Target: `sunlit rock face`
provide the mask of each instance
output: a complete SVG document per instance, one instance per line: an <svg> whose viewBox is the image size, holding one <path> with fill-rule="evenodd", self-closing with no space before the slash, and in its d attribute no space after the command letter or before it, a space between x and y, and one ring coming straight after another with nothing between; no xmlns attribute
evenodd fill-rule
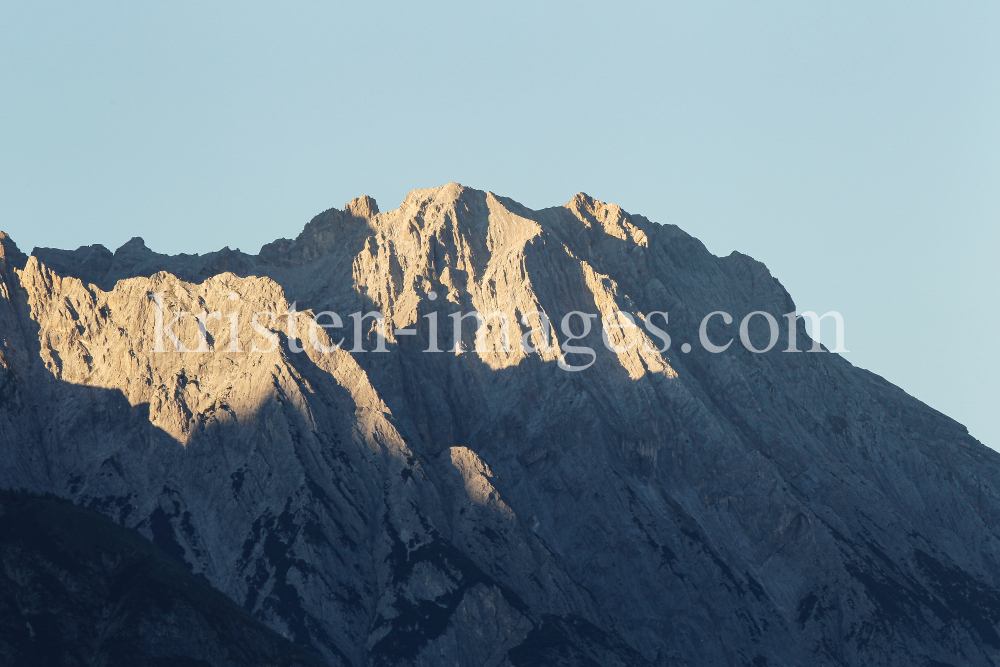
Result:
<svg viewBox="0 0 1000 667"><path fill-rule="evenodd" d="M0 484L62 495L136 529L269 625L334 665L755 665L991 665L1000 659L1000 459L957 423L832 353L789 353L784 314L795 310L791 298L761 263L737 253L721 259L675 226L657 224L581 194L564 206L534 212L504 197L452 184L411 193L397 210L383 212L366 196L316 216L295 240L277 240L253 255L227 249L207 255L159 256L137 238L113 253L97 245L72 251L37 249L29 259L1 237ZM783 326L772 350L756 355L739 343L739 321L754 310L771 313ZM566 353L561 318L572 311L594 314L588 354ZM733 314L732 326L716 318L707 331L714 341L736 340L724 353L710 354L698 343L698 323L713 310ZM653 311L669 313L670 348L641 324ZM610 350L602 340L601 318L629 312L640 328L609 329ZM505 313L489 320L477 336L468 318L457 336L451 313ZM367 317L356 338L351 313L384 315L385 352L376 352L379 326ZM338 313L343 329L309 327L311 314ZM764 319L756 316L748 333L759 349L769 342ZM156 332L158 308L166 326L189 353ZM552 318L551 338L545 340L537 312ZM796 330L800 350L808 339L801 321Z"/></svg>

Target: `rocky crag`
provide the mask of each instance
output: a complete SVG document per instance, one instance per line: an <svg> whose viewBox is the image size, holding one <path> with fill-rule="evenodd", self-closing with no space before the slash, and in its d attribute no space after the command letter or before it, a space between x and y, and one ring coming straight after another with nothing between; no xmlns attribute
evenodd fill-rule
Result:
<svg viewBox="0 0 1000 667"><path fill-rule="evenodd" d="M0 238L0 406L1 486L56 493L136 530L268 625L333 666L703 665L994 665L1000 658L1000 456L971 438L964 427L831 352L787 354L788 331L768 353L754 354L738 343L739 320L754 310L780 315L794 310L792 299L761 263L737 253L720 259L674 225L659 225L582 194L564 206L534 212L504 197L451 184L412 192L398 209L382 213L367 196L316 216L295 240L276 240L255 256L228 249L202 256L157 255L136 238L113 253L98 245L71 251L37 249L26 258L7 237ZM559 349L568 340L557 324L570 310L596 314L669 312L670 349L645 330L617 330L603 347L599 323L582 343L594 347L593 366L576 373L562 368L589 362L588 355ZM712 340L738 339L725 353L711 354L696 344L701 318L719 309L735 316L732 326L713 319ZM475 336L468 320L456 340L451 312L508 313L508 344L494 319ZM159 304L175 333L191 352L159 351L154 322ZM384 314L386 353L376 353L378 325L369 317L355 340L351 312ZM307 315L338 312L345 328L309 331ZM758 316L748 334L763 349L769 333ZM537 326L537 311L553 319L551 348ZM795 330L801 350L808 339L801 321ZM430 338L432 313L438 313L438 336Z"/></svg>

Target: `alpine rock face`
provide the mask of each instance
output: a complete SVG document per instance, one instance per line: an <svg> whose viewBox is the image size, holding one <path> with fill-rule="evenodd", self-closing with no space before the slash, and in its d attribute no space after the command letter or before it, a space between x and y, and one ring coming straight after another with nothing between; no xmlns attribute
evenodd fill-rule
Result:
<svg viewBox="0 0 1000 667"><path fill-rule="evenodd" d="M316 216L295 240L279 239L252 255L226 249L206 255L160 256L137 238L119 248L37 249L28 258L4 235L0 263L0 486L57 494L136 530L264 623L333 666L722 665L994 665L1000 658L1000 456L970 437L965 428L883 380L826 351L789 353L784 314L796 310L788 293L761 263L738 253L720 259L676 226L659 224L580 194L565 206L535 211L493 194L453 184L410 193L398 209L382 213L367 196ZM754 354L739 342L739 321L756 310L772 314L783 327L776 346ZM705 334L730 348L714 355L698 344L700 322L714 310L733 314L732 325L715 316ZM601 322L618 311L630 314L638 326L612 329L604 345ZM756 315L747 333L758 349L768 347L767 320ZM451 314L503 312L480 328ZM673 338L669 348L644 325L646 317ZM597 315L573 319L568 334L559 322L572 311ZM801 320L794 329L800 350L809 341ZM553 323L547 339L539 312Z"/></svg>

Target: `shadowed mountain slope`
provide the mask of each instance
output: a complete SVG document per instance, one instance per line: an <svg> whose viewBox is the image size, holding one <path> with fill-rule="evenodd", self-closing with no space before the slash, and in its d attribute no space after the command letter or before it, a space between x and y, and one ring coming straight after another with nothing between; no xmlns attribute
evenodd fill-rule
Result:
<svg viewBox="0 0 1000 667"><path fill-rule="evenodd" d="M148 666L212 665L294 667L318 666L321 662L254 620L241 608L170 559L138 535L97 514L63 501L24 493L0 492L0 625L0 663L11 666L67 665Z"/></svg>

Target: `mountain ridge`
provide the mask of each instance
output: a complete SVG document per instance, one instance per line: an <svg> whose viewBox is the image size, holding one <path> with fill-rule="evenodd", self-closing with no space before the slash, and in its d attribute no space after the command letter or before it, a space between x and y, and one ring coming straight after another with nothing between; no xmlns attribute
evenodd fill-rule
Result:
<svg viewBox="0 0 1000 667"><path fill-rule="evenodd" d="M751 354L717 317L706 331L713 340L736 339L727 353L677 352L709 312L784 314L796 310L789 294L761 263L736 253L720 259L676 226L655 223L581 194L562 207L532 211L506 198L452 184L410 193L398 209L380 213L373 200L360 198L315 217L297 238L265 245L257 257L231 251L168 259L134 243L104 267L100 251L37 251L5 270L0 323L9 382L0 405L0 439L12 463L0 481L68 496L152 537L263 621L334 664L482 665L561 664L749 665L838 664L993 664L999 657L1000 541L999 457L969 436L964 427L833 353L785 354L787 331L767 354ZM265 327L280 340L272 353L243 352L227 352L227 322L211 323L215 351L189 354L153 353L153 292L172 310L236 312L243 327L257 311L279 316ZM642 328L632 348L612 353L592 330L593 367L566 373L568 335L555 323L570 311L599 314L668 312L673 346L666 351ZM302 327L289 334L292 303L305 312L382 312L388 353L318 352ZM504 347L499 330L456 335L448 313L508 311L512 325L540 350ZM553 349L520 319L535 310L552 314ZM462 353L430 354L426 316L439 311L441 350L464 342ZM376 349L377 329L370 321L357 341L348 323L344 348ZM758 317L747 332L759 350L768 342ZM177 334L194 346L199 330L188 317ZM416 327L414 336L395 336L399 327ZM800 320L797 341L809 341Z"/></svg>

